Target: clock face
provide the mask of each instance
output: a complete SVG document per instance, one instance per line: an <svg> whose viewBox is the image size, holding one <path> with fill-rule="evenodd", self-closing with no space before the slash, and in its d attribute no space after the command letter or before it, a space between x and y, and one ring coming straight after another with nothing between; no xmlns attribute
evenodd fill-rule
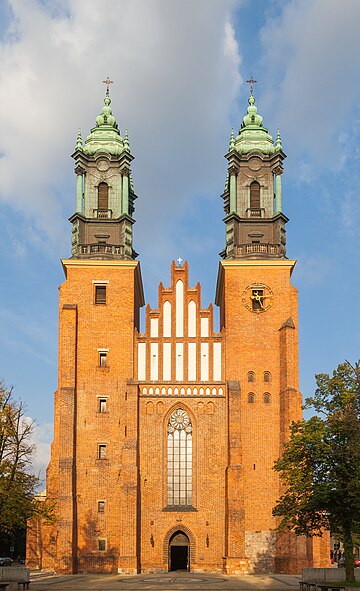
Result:
<svg viewBox="0 0 360 591"><path fill-rule="evenodd" d="M243 293L242 298L242 302L245 307L250 311L259 314L267 311L271 307L273 299L273 293L270 287L264 284L252 284L246 287Z"/></svg>

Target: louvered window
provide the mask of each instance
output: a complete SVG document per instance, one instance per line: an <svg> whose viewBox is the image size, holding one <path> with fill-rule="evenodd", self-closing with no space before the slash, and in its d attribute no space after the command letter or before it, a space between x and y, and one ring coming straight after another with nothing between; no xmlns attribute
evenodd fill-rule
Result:
<svg viewBox="0 0 360 591"><path fill-rule="evenodd" d="M257 181L253 181L250 185L250 208L253 209L260 209L260 185Z"/></svg>
<svg viewBox="0 0 360 591"><path fill-rule="evenodd" d="M98 209L101 210L107 210L108 208L108 184L103 182L98 185Z"/></svg>
<svg viewBox="0 0 360 591"><path fill-rule="evenodd" d="M106 285L96 285L95 288L95 304L106 304Z"/></svg>

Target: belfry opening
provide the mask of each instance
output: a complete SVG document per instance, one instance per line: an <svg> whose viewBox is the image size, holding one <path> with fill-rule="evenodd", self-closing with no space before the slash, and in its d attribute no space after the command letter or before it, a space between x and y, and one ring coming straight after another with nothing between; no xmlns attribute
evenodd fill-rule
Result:
<svg viewBox="0 0 360 591"><path fill-rule="evenodd" d="M169 571L190 571L190 543L188 537L183 531L179 530L172 535L169 542Z"/></svg>
<svg viewBox="0 0 360 591"><path fill-rule="evenodd" d="M298 574L303 567L328 567L329 536L310 539L278 531L272 511L283 490L273 466L289 437L289 425L302 417L302 401L298 378L298 325L297 290L290 281L296 262L286 254L286 227L282 182L285 157L279 131L274 141L259 115L251 87L247 108L237 135L231 132L223 194L225 238L219 261L216 253L207 253L203 265L218 266L215 303L219 308L219 324L213 304L203 305L200 284L189 284L189 264L180 258L170 264L170 281L159 283L155 305L147 304L144 327L140 323L140 310L145 304L140 262L134 246L135 203L138 198L131 168L133 159L128 132L122 136L111 106L108 78L104 104L84 142L79 131L74 152L76 182L69 257L62 260L65 278L59 289L59 361L58 386L55 395L55 430L44 492L38 500L55 506L56 521L49 523L33 518L27 532L27 566L52 570L58 573L90 572L130 574L184 570L242 575L263 572Z"/></svg>

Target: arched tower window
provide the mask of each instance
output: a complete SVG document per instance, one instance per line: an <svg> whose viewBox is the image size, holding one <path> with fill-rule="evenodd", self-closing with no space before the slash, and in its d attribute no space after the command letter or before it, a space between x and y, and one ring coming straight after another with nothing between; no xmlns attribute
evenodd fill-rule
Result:
<svg viewBox="0 0 360 591"><path fill-rule="evenodd" d="M167 463L168 495L168 506L190 506L192 503L192 424L189 416L184 409L178 407L169 418L167 429Z"/></svg>
<svg viewBox="0 0 360 591"><path fill-rule="evenodd" d="M101 210L107 210L108 208L108 184L104 182L101 182L98 186L98 209Z"/></svg>
<svg viewBox="0 0 360 591"><path fill-rule="evenodd" d="M253 209L260 209L260 185L257 181L253 181L250 185L250 208Z"/></svg>
<svg viewBox="0 0 360 591"><path fill-rule="evenodd" d="M249 372L248 373L248 377L247 375L248 381L249 382L255 382L255 373L251 371Z"/></svg>
<svg viewBox="0 0 360 591"><path fill-rule="evenodd" d="M271 399L270 394L271 393L265 392L264 395L264 403L269 404Z"/></svg>
<svg viewBox="0 0 360 591"><path fill-rule="evenodd" d="M270 372L266 371L264 373L264 382L270 382L271 380L271 376Z"/></svg>
<svg viewBox="0 0 360 591"><path fill-rule="evenodd" d="M249 393L248 396L248 403L254 403L255 401L255 397L254 393Z"/></svg>

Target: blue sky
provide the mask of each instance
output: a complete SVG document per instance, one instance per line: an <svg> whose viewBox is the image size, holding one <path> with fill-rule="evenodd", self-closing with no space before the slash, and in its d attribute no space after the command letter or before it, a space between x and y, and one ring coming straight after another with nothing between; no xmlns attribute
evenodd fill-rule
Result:
<svg viewBox="0 0 360 591"><path fill-rule="evenodd" d="M155 308L158 282L168 284L170 260L179 257L189 260L191 283L201 282L204 306L214 300L218 255L224 245L225 232L221 199L226 173L225 155L232 126L237 132L247 108L248 86L245 82L252 75L258 80L254 91L257 107L273 137L279 126L286 158L283 180L283 208L290 221L287 226L288 256L298 260L292 281L299 289L299 307L301 391L307 396L314 391L314 373L330 371L346 358L353 362L359 358L360 315L359 311L360 141L360 38L358 31L360 4L357 0L151 0L109 0L105 3L89 0L0 0L0 265L2 276L0 296L0 375L27 404L29 415L37 420L38 464L46 462L52 430L53 396L57 380L57 286L64 280L60 260L70 254L70 217L75 207L75 178L71 157L79 126L85 137L100 111L104 93L102 81L109 75L114 82L111 88L112 108L123 133L127 127L135 160L132 171L137 195L134 247L140 253L146 300Z"/></svg>

